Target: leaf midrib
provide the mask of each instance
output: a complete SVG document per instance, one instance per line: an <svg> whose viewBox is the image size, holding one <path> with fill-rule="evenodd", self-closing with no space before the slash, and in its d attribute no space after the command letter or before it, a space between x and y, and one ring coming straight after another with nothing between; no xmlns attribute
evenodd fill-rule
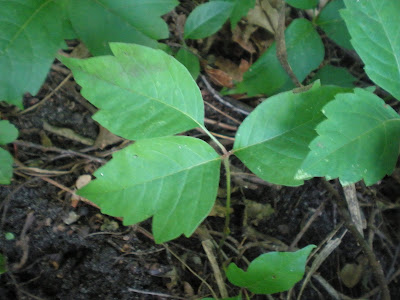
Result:
<svg viewBox="0 0 400 300"><path fill-rule="evenodd" d="M297 126L283 132L272 137L247 146L238 149L234 149L231 151L234 155L235 152L244 150L250 147L256 146L262 144L266 142L269 142L275 139L283 136L301 127L313 122L318 118L316 117L312 119L311 119L304 123L302 123Z"/></svg>
<svg viewBox="0 0 400 300"><path fill-rule="evenodd" d="M41 4L26 21L19 29L4 49L4 53L7 52L13 43L26 28L36 15L46 6L51 2L55 1L53 0L47 0L46 2Z"/></svg>
<svg viewBox="0 0 400 300"><path fill-rule="evenodd" d="M186 112L180 110L176 107L171 105L171 104L164 102L159 99L141 93L135 90L130 89L116 84L116 83L99 76L95 73L87 72L83 67L79 66L80 70L84 73L86 74L94 77L101 81L105 82L113 86L124 90L133 94L137 94L143 97L161 104L166 106L182 114L193 121L201 128L205 127L204 126ZM100 109L105 111L109 111L109 110L102 108L99 106ZM87 88L82 85L84 91ZM117 57L114 56L115 60Z"/></svg>
<svg viewBox="0 0 400 300"><path fill-rule="evenodd" d="M151 183L158 180L164 179L171 176L177 175L181 173L189 171L193 169L213 162L219 160L221 160L221 157L217 157L214 159L208 160L191 166L187 168L182 169L177 172L169 173L162 176L160 176L144 181L130 185L127 186L123 188L122 187L118 187L118 189L113 189L107 190L107 193L113 192L117 192L128 189L129 188L146 184ZM106 180L106 177L102 179ZM105 191L100 192L103 194L104 192ZM99 177L99 179L101 178L103 177Z"/></svg>
<svg viewBox="0 0 400 300"><path fill-rule="evenodd" d="M349 140L349 141L333 151L331 151L324 156L319 159L315 160L315 162L309 165L309 167L305 169L308 169L312 168L312 167L317 164L321 161L325 159L326 157L330 156L336 152L341 150L342 148L347 147L352 143L353 143L360 139L371 132L372 131L377 130L378 127L384 126L384 128L388 127L385 125L390 122L400 122L400 119L396 118L397 119L392 119L386 120L383 122L374 127L367 131L366 131L360 135L355 136L353 139Z"/></svg>

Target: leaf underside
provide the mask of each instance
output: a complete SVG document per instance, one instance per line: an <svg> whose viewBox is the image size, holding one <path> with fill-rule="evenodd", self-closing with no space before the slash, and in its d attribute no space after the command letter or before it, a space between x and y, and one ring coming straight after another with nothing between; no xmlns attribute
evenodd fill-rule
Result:
<svg viewBox="0 0 400 300"><path fill-rule="evenodd" d="M111 43L110 46L114 56L105 56L79 60L60 57L60 60L72 70L75 79L82 87L81 94L100 110L92 117L103 126L115 134L130 140L171 135L186 131L194 128L203 126L204 114L204 105L198 86L185 67L172 57L162 51L134 44Z"/></svg>
<svg viewBox="0 0 400 300"><path fill-rule="evenodd" d="M0 101L5 101L22 108L22 97L24 93L28 92L34 95L38 92L49 70L58 49L65 47L64 36L64 29L65 21L63 13L62 5L56 1L44 0L30 0L20 1L0 0Z"/></svg>
<svg viewBox="0 0 400 300"><path fill-rule="evenodd" d="M324 47L320 37L310 22L305 19L295 19L288 27L285 32L285 37L287 50L288 60L295 74L299 81L303 81L310 72L318 67L324 58ZM286 91L294 88L293 83L281 65L276 54L276 45L274 42L271 47L256 61L244 75L243 81L238 84L236 88L228 93L248 93L249 96L260 94L272 95L282 91Z"/></svg>
<svg viewBox="0 0 400 300"><path fill-rule="evenodd" d="M229 264L226 274L229 281L237 286L246 288L252 292L258 294L271 294L285 291L293 287L303 277L305 270L305 266L307 258L315 245L310 245L295 252L271 252L262 255L253 260L247 270L246 272L239 268L233 263Z"/></svg>
<svg viewBox="0 0 400 300"><path fill-rule="evenodd" d="M132 0L128 1L124 0L69 0L69 14L73 27L93 55L101 55L110 54L109 42L116 42L135 43L155 48L158 44L156 40L161 39L168 38L169 34L167 24L161 19L161 15L165 14L172 10L179 2L175 0Z"/></svg>
<svg viewBox="0 0 400 300"><path fill-rule="evenodd" d="M295 179L295 175L302 164L309 151L308 145L317 135L314 128L324 119L321 109L324 105L333 99L336 94L347 90L343 88L331 86L321 86L317 81L310 90L302 93L285 92L271 97L258 106L244 121L239 128L235 140L233 152L251 171L261 178L271 183L292 186L297 186L303 184L303 180Z"/></svg>
<svg viewBox="0 0 400 300"><path fill-rule="evenodd" d="M309 178L317 176L324 176L328 179L339 178L343 185L354 183L362 179L369 185L373 184L393 171L399 153L400 133L400 116L380 98L368 91L356 88L355 93L338 94L335 99L328 104L323 109L327 119L317 126L318 137L310 145L311 151L305 160L298 173L297 178Z"/></svg>
<svg viewBox="0 0 400 300"><path fill-rule="evenodd" d="M372 81L386 90L400 101L400 28L399 24L400 16L400 1L386 0L373 0L363 1L345 0L346 9L341 12L352 38L351 42L359 55L365 64L365 71Z"/></svg>
<svg viewBox="0 0 400 300"><path fill-rule="evenodd" d="M125 225L135 224L153 216L153 232L156 242L161 243L175 238L183 234L190 236L201 222L205 219L211 210L216 198L219 181L220 158L213 148L203 141L190 137L176 136L141 140L116 153L111 161L95 172L96 179L80 190L78 194L89 199L101 207L103 213L115 216L122 217Z"/></svg>

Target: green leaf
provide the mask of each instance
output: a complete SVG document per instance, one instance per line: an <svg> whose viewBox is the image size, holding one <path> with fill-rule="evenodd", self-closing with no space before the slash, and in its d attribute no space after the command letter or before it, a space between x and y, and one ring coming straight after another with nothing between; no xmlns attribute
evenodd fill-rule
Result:
<svg viewBox="0 0 400 300"><path fill-rule="evenodd" d="M309 90L302 93L285 92L271 97L258 106L242 123L237 132L233 149L233 153L255 174L268 182L290 186L297 186L303 184L303 180L295 179L295 175L302 164L309 151L308 145L317 135L315 131L316 125L322 121L324 117L321 111L325 104L332 100L336 94L347 90L339 87L329 86L321 86L318 82Z"/></svg>
<svg viewBox="0 0 400 300"><path fill-rule="evenodd" d="M99 55L110 54L109 42L119 42L134 43L156 48L158 44L156 40L168 38L169 34L167 24L159 17L172 10L179 2L175 0L132 0L128 1L124 0L69 0L69 14L73 27L93 55Z"/></svg>
<svg viewBox="0 0 400 300"><path fill-rule="evenodd" d="M15 140L18 136L18 131L16 127L8 121L4 120L0 120L0 145L4 145L10 143Z"/></svg>
<svg viewBox="0 0 400 300"><path fill-rule="evenodd" d="M320 37L310 22L305 19L295 19L285 31L285 36L288 58L288 60L295 74L300 81L303 81L310 72L318 67L323 60L324 56L324 47ZM233 90L229 92L230 94L237 93L248 93L249 96L260 94L272 95L276 93L294 88L293 83L281 65L276 55L276 46L275 42L250 68L244 75L244 80Z"/></svg>
<svg viewBox="0 0 400 300"><path fill-rule="evenodd" d="M295 252L271 252L261 255L252 261L246 272L236 266L236 264L232 263L228 266L226 273L228 280L235 285L246 288L252 292L258 294L271 294L285 291L293 287L297 282L301 280L304 274L306 261L312 249L316 247L315 245L310 245Z"/></svg>
<svg viewBox="0 0 400 300"><path fill-rule="evenodd" d="M13 167L12 169L13 162L13 158L11 154L5 150L1 148L0 149L0 184L10 184L13 172Z"/></svg>
<svg viewBox="0 0 400 300"><path fill-rule="evenodd" d="M324 107L323 111L327 119L317 126L318 137L310 145L311 150L296 177L304 179L316 176L324 176L328 179L339 178L343 185L356 182L363 179L367 185L373 184L387 174L392 172L396 163L399 152L400 136L400 116L380 98L368 91L357 89L353 93L338 94L335 99Z"/></svg>
<svg viewBox="0 0 400 300"><path fill-rule="evenodd" d="M187 18L184 30L184 39L199 39L207 37L217 32L227 20L231 14L234 5L230 2L220 1L214 1L202 4L196 7Z"/></svg>
<svg viewBox="0 0 400 300"><path fill-rule="evenodd" d="M0 148L0 184L10 184L13 172L13 158L11 154L4 149ZM18 131L15 126L8 121L4 120L0 120L0 145L4 145L10 143L15 140L18 136Z"/></svg>
<svg viewBox="0 0 400 300"><path fill-rule="evenodd" d="M0 101L4 100L23 109L22 102L23 93L28 92L35 96L46 77L58 49L65 47L65 43L63 39L65 22L61 2L46 0L30 0L18 1L0 0L0 71Z"/></svg>
<svg viewBox="0 0 400 300"><path fill-rule="evenodd" d="M5 260L4 256L1 253L0 256L0 275L6 272L7 272Z"/></svg>
<svg viewBox="0 0 400 300"><path fill-rule="evenodd" d="M317 6L319 2L319 0L285 0L288 4L296 8L303 9L311 9Z"/></svg>
<svg viewBox="0 0 400 300"><path fill-rule="evenodd" d="M351 41L355 49L365 64L365 70L372 81L386 90L400 101L400 28L399 24L400 16L400 1L386 0L375 0L361 1L345 0L346 8L341 13L349 30L352 40Z"/></svg>
<svg viewBox="0 0 400 300"><path fill-rule="evenodd" d="M229 2L233 4L233 6L232 11L230 15L231 29L233 30L242 17L246 16L248 12L251 8L254 8L256 1L254 0L210 0L213 1L220 1Z"/></svg>
<svg viewBox="0 0 400 300"><path fill-rule="evenodd" d="M321 84L326 85L335 85L343 87L347 87L351 88L354 87L353 82L357 80L346 68L337 67L330 65L326 65L317 72L311 81L320 80Z"/></svg>
<svg viewBox="0 0 400 300"><path fill-rule="evenodd" d="M95 172L96 179L80 190L79 195L86 197L101 207L103 213L124 218L123 221L125 225L135 224L153 216L153 231L156 242L161 243L175 238L182 234L190 236L201 222L205 219L211 210L215 201L219 182L220 158L213 148L203 141L190 137L176 136L141 140L115 154L110 162Z"/></svg>
<svg viewBox="0 0 400 300"><path fill-rule="evenodd" d="M195 81L200 73L200 65L198 57L191 52L183 48L182 48L177 52L176 57L176 59L186 67L192 76Z"/></svg>
<svg viewBox="0 0 400 300"><path fill-rule="evenodd" d="M316 20L316 24L324 30L328 37L340 46L344 48L352 50L353 48L350 42L350 35L345 24L343 19L340 15L339 10L345 7L343 1L344 0L333 0L328 3L323 9L319 15Z"/></svg>
<svg viewBox="0 0 400 300"><path fill-rule="evenodd" d="M93 118L103 126L115 134L133 140L145 138L172 135L198 127L202 127L204 118L204 105L199 88L186 68L172 57L162 51L134 44L111 43L110 47L115 56L96 57L83 60L60 57L61 61L72 70L75 79L82 87L82 95L100 109Z"/></svg>

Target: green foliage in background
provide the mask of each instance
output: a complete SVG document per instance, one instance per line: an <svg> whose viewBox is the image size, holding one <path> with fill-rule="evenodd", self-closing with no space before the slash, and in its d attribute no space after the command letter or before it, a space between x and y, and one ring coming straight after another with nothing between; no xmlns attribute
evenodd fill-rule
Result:
<svg viewBox="0 0 400 300"><path fill-rule="evenodd" d="M285 32L285 36L288 60L294 73L297 77L299 81L303 81L311 71L317 68L323 60L325 52L320 36L309 21L305 19L295 19L288 27ZM281 65L276 55L276 45L275 41L268 49L250 68L244 75L243 81L237 84L236 88L228 92L229 94L242 93L246 93L250 96L261 94L271 95L294 88L294 84Z"/></svg>

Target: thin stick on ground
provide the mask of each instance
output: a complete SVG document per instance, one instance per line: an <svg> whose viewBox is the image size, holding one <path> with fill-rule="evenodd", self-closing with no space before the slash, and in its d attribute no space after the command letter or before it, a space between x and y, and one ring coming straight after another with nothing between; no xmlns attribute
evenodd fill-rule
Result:
<svg viewBox="0 0 400 300"><path fill-rule="evenodd" d="M340 195L332 186L330 183L323 179L323 182L328 191L332 194L335 199L338 206L339 212L344 221L347 228L352 234L367 256L371 267L382 292L382 299L387 300L391 299L389 290L384 274L382 267L380 263L377 259L374 252L370 247L368 243L363 237L358 230L356 226L353 222L346 208L346 203L344 199Z"/></svg>

